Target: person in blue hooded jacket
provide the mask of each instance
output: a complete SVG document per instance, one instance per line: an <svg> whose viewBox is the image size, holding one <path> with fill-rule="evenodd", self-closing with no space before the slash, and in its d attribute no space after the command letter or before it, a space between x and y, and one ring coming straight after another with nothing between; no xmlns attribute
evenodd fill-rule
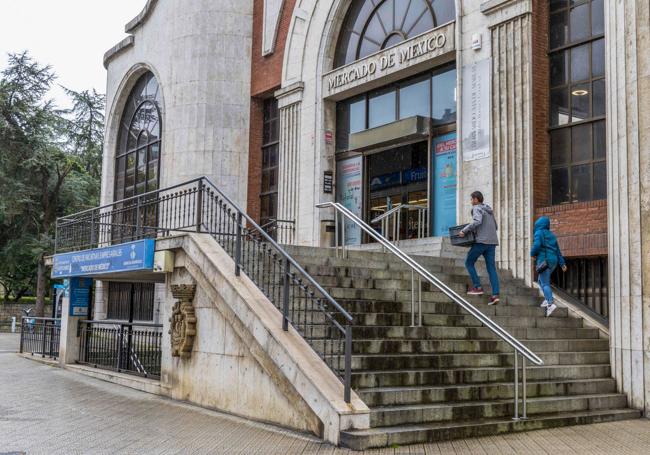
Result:
<svg viewBox="0 0 650 455"><path fill-rule="evenodd" d="M535 222L533 243L530 254L536 260L536 269L538 272L538 282L545 299L541 305L546 311L546 317L550 316L557 307L553 301L554 299L551 286L551 275L559 265L564 272L566 268L565 260L562 254L556 237L550 229L550 220L547 216L542 216Z"/></svg>

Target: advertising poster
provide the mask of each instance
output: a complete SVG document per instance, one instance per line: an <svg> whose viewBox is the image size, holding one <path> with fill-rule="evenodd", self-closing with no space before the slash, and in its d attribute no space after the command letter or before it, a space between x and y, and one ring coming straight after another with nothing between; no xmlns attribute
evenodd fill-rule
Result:
<svg viewBox="0 0 650 455"><path fill-rule="evenodd" d="M82 316L87 317L89 308L91 291L93 280L89 278L77 277L73 277L65 280L65 286L67 286L67 290L70 301L69 310L69 316Z"/></svg>
<svg viewBox="0 0 650 455"><path fill-rule="evenodd" d="M448 229L456 224L457 168L457 137L455 131L433 139L433 166L434 172L432 173L433 203L432 218L433 236L448 236Z"/></svg>
<svg viewBox="0 0 650 455"><path fill-rule="evenodd" d="M462 152L464 161L470 161L488 158L490 154L490 59L485 59L462 67L463 84L462 89Z"/></svg>
<svg viewBox="0 0 650 455"><path fill-rule="evenodd" d="M362 193L363 177L362 173L363 167L363 157L359 156L337 162L336 182L336 202L340 203L352 212L362 218ZM346 219L345 224L345 245L357 245L361 244L361 229L351 221Z"/></svg>

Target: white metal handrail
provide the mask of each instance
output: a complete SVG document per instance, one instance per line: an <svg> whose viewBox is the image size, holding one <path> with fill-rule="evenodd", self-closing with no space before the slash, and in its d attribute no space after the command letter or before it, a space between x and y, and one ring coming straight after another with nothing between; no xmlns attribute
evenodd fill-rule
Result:
<svg viewBox="0 0 650 455"><path fill-rule="evenodd" d="M423 278L468 312L514 349L515 393L515 420L519 420L518 393L518 354L522 356L523 407L522 418L526 418L526 359L539 367L544 364L543 360L503 328L477 309L461 296L432 274L421 265L374 230L355 214L341 204L334 202L326 202L315 205L319 208L334 208L336 215L336 225L338 230L339 214L353 222L367 234L409 266L412 270L412 287L414 284L414 274L418 273L418 280ZM345 235L343 235L341 249L344 257L346 256L345 241ZM421 298L419 304L419 326L422 322ZM415 293L413 286L412 288L412 321L414 317L413 305ZM337 253L339 250L339 237L337 231L336 240ZM345 225L343 218L341 225Z"/></svg>
<svg viewBox="0 0 650 455"><path fill-rule="evenodd" d="M370 223L376 223L381 222L382 234L387 237L392 225L392 238L395 243L399 243L401 232L402 210L417 210L418 214L418 221L417 238L424 238L426 235L428 206L423 205L398 203L394 207L371 220Z"/></svg>

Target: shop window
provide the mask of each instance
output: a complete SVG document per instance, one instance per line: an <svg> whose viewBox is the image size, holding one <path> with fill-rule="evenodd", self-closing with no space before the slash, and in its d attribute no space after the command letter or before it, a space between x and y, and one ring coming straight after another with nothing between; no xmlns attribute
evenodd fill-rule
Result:
<svg viewBox="0 0 650 455"><path fill-rule="evenodd" d="M550 5L549 44L549 115L551 171L551 204L557 204L589 201L606 197L605 130L606 101L605 94L605 57L603 17L604 9L603 0L551 0Z"/></svg>
<svg viewBox="0 0 650 455"><path fill-rule="evenodd" d="M279 113L277 99L271 98L264 101L263 112L263 134L262 157L262 172L261 193L260 222L262 226L277 218L278 175L279 133Z"/></svg>
<svg viewBox="0 0 650 455"><path fill-rule="evenodd" d="M335 55L335 67L339 67L360 59L385 48L390 47L455 19L455 0L354 0L351 5L345 18Z"/></svg>
<svg viewBox="0 0 650 455"><path fill-rule="evenodd" d="M456 70L454 66L446 66L432 72L428 72L386 87L337 103L337 120L336 146L337 150L347 150L349 145L349 135L370 128L378 127L397 120L417 116L430 117L435 125L444 125L456 123Z"/></svg>

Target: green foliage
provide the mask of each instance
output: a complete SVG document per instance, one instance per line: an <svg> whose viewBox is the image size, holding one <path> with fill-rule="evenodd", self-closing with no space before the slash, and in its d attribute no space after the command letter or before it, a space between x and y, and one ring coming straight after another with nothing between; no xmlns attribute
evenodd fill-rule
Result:
<svg viewBox="0 0 650 455"><path fill-rule="evenodd" d="M0 293L17 298L37 286L42 300L45 283L45 267L38 267L44 256L53 252L55 218L97 205L99 197L101 166L101 155L103 146L104 96L92 91L76 92L65 89L72 102L72 109L59 110L47 96L56 78L52 68L34 61L27 52L8 55L8 66L0 73L0 196Z"/></svg>

